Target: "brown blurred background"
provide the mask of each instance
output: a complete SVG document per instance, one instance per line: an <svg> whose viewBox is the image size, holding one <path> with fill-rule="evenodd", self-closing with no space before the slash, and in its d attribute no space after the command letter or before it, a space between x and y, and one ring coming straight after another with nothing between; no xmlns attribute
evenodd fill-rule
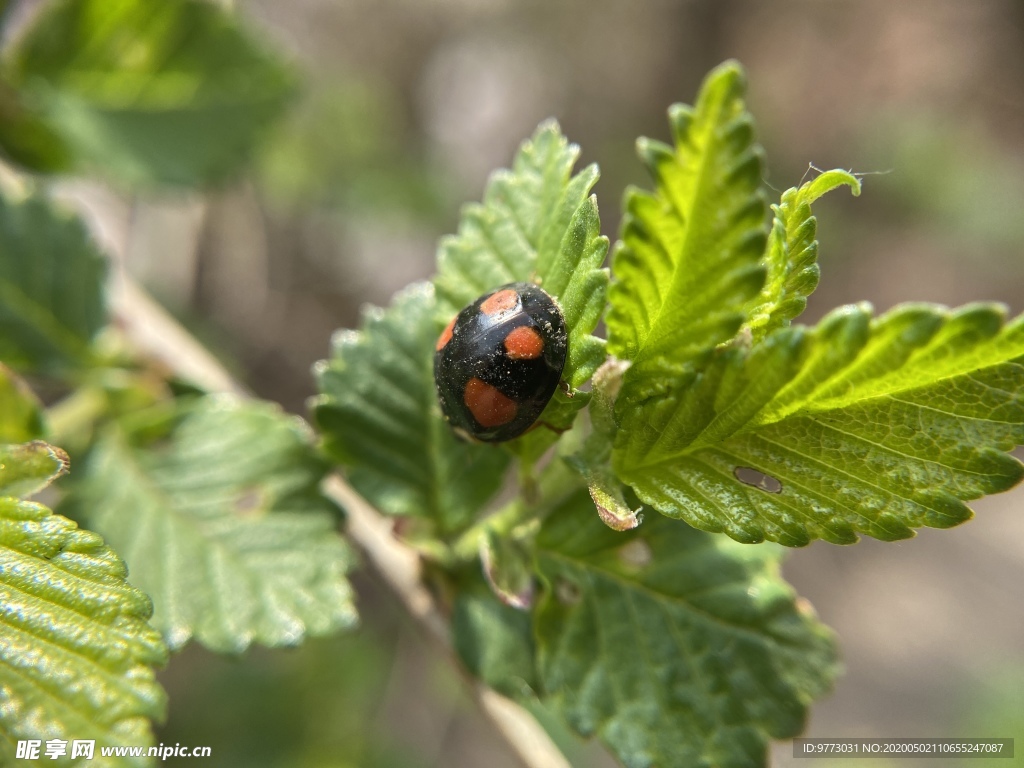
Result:
<svg viewBox="0 0 1024 768"><path fill-rule="evenodd" d="M258 393L301 413L312 388L310 365L326 355L332 330L355 325L363 303L385 304L396 288L431 275L437 239L455 229L460 203L479 198L489 170L508 164L517 144L550 115L603 173L597 189L606 234L614 238L624 185L647 182L632 149L636 135L667 138L665 110L673 101L691 101L705 72L725 58L737 57L749 70L750 102L767 154L770 197L799 182L810 164L869 172L859 200L837 191L818 204L823 279L805 318L811 322L837 304L868 299L880 310L907 299L953 304L992 298L1024 311L1024 1L848 0L668 2L454 0L248 0L235 6L302 71L304 93L267 143L251 177L208 198L142 198L113 204L130 226L126 260L130 270L236 368ZM977 503L978 518L955 531L925 531L913 541L842 548L819 543L791 555L785 573L839 634L848 671L833 695L813 710L808 736L1016 736L1018 755L1024 747L1024 490ZM467 703L456 678L370 578L358 578L365 625L360 634L288 652L253 652L243 660L223 660L192 648L164 676L173 703L163 742L213 744L217 766L429 766L463 768L515 766L513 758ZM224 722L193 721L191 706L216 701ZM574 750L578 766L609 765L597 749ZM779 746L774 765L790 765L789 745Z"/></svg>

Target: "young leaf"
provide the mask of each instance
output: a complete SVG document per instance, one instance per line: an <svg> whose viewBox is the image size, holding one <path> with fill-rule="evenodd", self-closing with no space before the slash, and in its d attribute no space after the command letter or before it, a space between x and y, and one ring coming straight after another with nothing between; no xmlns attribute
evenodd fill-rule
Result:
<svg viewBox="0 0 1024 768"><path fill-rule="evenodd" d="M125 582L126 567L98 535L84 530L41 505L11 497L0 497L0 699L0 763L15 764L15 743L21 739L91 739L104 746L153 744L148 719L164 717L165 694L155 679L154 667L166 663L167 651L157 632L146 623L153 607L146 595ZM91 765L111 767L115 764L148 765L147 760L108 760L97 753ZM21 459L7 455L2 461L7 468ZM30 470L13 470L15 474L31 474Z"/></svg>
<svg viewBox="0 0 1024 768"><path fill-rule="evenodd" d="M544 700L584 736L598 735L628 768L713 766L723 768L765 765L767 739L791 737L801 731L809 702L829 689L837 672L836 651L831 634L798 599L779 575L779 550L772 547L746 547L657 516L626 534L612 531L597 519L586 496L578 495L546 520L538 539L538 567L546 587L534 619Z"/></svg>
<svg viewBox="0 0 1024 768"><path fill-rule="evenodd" d="M1024 442L1024 316L1006 324L1002 307L977 303L954 311L911 303L872 320L868 306L851 306L834 311L814 329L782 328L747 353L738 348L724 349L690 385L655 403L634 410L618 435L614 458L619 477L656 510L708 531L722 531L742 542L773 541L799 547L818 537L840 544L856 542L860 532L886 541L914 536L914 527L952 527L973 516L964 502L1013 487L1024 475L1024 466L1005 452Z"/></svg>
<svg viewBox="0 0 1024 768"><path fill-rule="evenodd" d="M655 193L631 189L626 196L621 242L617 246L611 263L615 281L609 290L608 350L617 357L633 361L622 390L623 403L636 401L663 391L667 379L675 379L693 362L708 354L718 344L733 337L744 321L743 306L763 286L764 268L757 263L765 249L765 204L761 190L762 150L755 142L752 119L744 106L745 78L738 64L729 61L712 72L703 85L694 108L676 104L669 112L675 147L642 138L637 149L656 182Z"/></svg>
<svg viewBox="0 0 1024 768"><path fill-rule="evenodd" d="M633 509L626 501L621 483L614 474L611 464L613 442L617 428L614 411L615 400L621 388L624 373L628 368L628 364L615 358L610 358L596 372L593 379L592 402L589 410L590 431L577 451L566 456L565 462L579 473L584 480L599 517L609 527L621 531L637 527L641 522L640 509Z"/></svg>
<svg viewBox="0 0 1024 768"><path fill-rule="evenodd" d="M5 366L0 363L0 443L22 443L41 437L44 429L42 405L24 382Z"/></svg>
<svg viewBox="0 0 1024 768"><path fill-rule="evenodd" d="M533 280L557 300L563 312L569 334L568 355L563 377L575 389L587 381L604 358L604 342L591 335L604 309L608 274L601 268L609 243L601 234L596 198L587 195L599 176L594 164L571 176L580 148L568 142L555 121L541 124L531 139L522 144L511 169L494 173L487 187L482 204L469 205L463 210L458 234L443 239L438 250L438 273L434 281L445 320L489 290L508 282Z"/></svg>
<svg viewBox="0 0 1024 768"><path fill-rule="evenodd" d="M319 363L315 370L320 395L313 403L313 413L328 453L346 467L349 480L356 490L386 514L429 518L444 533L458 530L468 523L499 488L509 460L505 453L490 446L471 445L458 439L441 417L433 376L433 358L439 329L435 323L436 311L433 286L425 283L414 285L396 296L389 310L372 309L365 312L362 331L337 333L331 360Z"/></svg>
<svg viewBox="0 0 1024 768"><path fill-rule="evenodd" d="M49 373L60 373L86 366L91 358L91 341L106 322L103 289L107 262L95 247L78 219L57 211L41 198L31 197L15 202L0 195L0 359L15 368L39 370Z"/></svg>
<svg viewBox="0 0 1024 768"><path fill-rule="evenodd" d="M747 308L748 321L746 327L750 329L752 341L756 344L767 334L801 314L806 306L807 298L817 286L820 272L817 260L816 218L811 214L811 206L818 198L841 185L848 185L855 196L860 195L861 185L857 177L843 170L830 170L797 188L792 188L783 193L780 204L771 206L775 214L764 260L767 278L760 294L751 301Z"/></svg>
<svg viewBox="0 0 1024 768"><path fill-rule="evenodd" d="M35 111L65 143L79 166L96 170L128 184L144 182L184 185L212 184L228 178L244 163L261 131L281 110L293 90L289 70L261 48L216 4L195 0L164 0L156 4L142 0L59 0L38 19L14 52L8 74L9 82L21 92L21 102Z"/></svg>
<svg viewBox="0 0 1024 768"><path fill-rule="evenodd" d="M312 454L308 433L301 422L264 403L240 403L230 397L207 397L198 403L171 434L168 445L147 450L128 445L121 435L111 431L90 453L83 485L73 489L73 511L118 547L130 567L133 581L154 597L154 623L174 649L183 646L191 636L213 650L239 652L255 641L270 646L298 644L306 635L320 635L354 624L355 615L345 574L351 557L337 533L333 506L317 489L327 467Z"/></svg>

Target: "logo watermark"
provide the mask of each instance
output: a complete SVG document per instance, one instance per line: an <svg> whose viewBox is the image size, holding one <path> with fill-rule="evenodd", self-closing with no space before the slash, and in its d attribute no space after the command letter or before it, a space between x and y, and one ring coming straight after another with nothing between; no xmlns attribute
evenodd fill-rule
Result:
<svg viewBox="0 0 1024 768"><path fill-rule="evenodd" d="M949 758L955 756L978 758L1014 758L1014 740L1010 738L799 738L793 740L793 758L877 758L894 759L906 757L919 758Z"/></svg>
<svg viewBox="0 0 1024 768"><path fill-rule="evenodd" d="M37 740L18 740L16 750L16 758L22 760L55 760L61 757L76 759L92 760L97 753L96 740L74 740L70 741L58 739ZM179 743L172 745L161 744L154 746L100 746L97 751L101 757L155 757L164 760L170 757L210 757L212 751L210 746L189 747Z"/></svg>

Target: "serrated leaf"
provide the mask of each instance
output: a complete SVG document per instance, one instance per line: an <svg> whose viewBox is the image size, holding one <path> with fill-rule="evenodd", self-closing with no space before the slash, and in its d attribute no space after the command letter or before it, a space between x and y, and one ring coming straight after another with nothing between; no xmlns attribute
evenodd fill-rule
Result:
<svg viewBox="0 0 1024 768"><path fill-rule="evenodd" d="M146 595L127 583L124 564L98 535L84 530L38 503L0 497L0 751L0 763L15 764L15 744L22 739L91 739L104 746L153 744L149 720L164 717L165 697L152 668L166 664L167 651L158 633L147 624L152 605ZM116 765L149 765L147 758L102 758L98 748L90 765L112 768Z"/></svg>
<svg viewBox="0 0 1024 768"><path fill-rule="evenodd" d="M87 366L92 357L91 341L106 322L103 290L107 263L89 238L80 220L56 210L42 198L29 197L17 202L0 195L0 359L14 368L38 370L56 374Z"/></svg>
<svg viewBox="0 0 1024 768"><path fill-rule="evenodd" d="M632 189L626 195L622 234L612 258L613 283L609 291L608 352L632 363L622 391L622 402L634 402L661 392L693 363L736 334L744 320L743 305L763 287L764 269L758 263L767 242L764 227L765 202L761 190L762 149L755 143L753 122L744 105L745 79L741 67L729 61L712 72L703 85L694 108L677 103L669 112L675 147L645 139L638 141L638 150L656 183L654 193Z"/></svg>
<svg viewBox="0 0 1024 768"><path fill-rule="evenodd" d="M28 442L42 436L44 429L43 410L41 404L25 383L20 378L4 365L0 364L0 443L13 444Z"/></svg>
<svg viewBox="0 0 1024 768"><path fill-rule="evenodd" d="M94 170L129 184L148 182L181 185L213 184L233 175L246 160L262 130L282 110L292 91L292 77L285 66L262 48L218 5L198 0L164 0L156 4L142 0L62 0L46 10L18 46L10 62L8 80L20 91L21 103L34 111L65 144L78 167Z"/></svg>
<svg viewBox="0 0 1024 768"><path fill-rule="evenodd" d="M150 449L130 446L118 432L111 432L99 441L88 458L83 483L73 489L71 509L116 546L130 567L133 581L152 595L155 607L153 622L173 649L183 646L191 636L213 650L238 652L255 642L271 646L298 644L304 637L326 634L355 623L351 591L345 577L351 556L336 530L335 508L318 490L327 467L313 454L308 431L300 421L265 403L241 402L226 396L208 396L193 407L162 446Z"/></svg>
<svg viewBox="0 0 1024 768"><path fill-rule="evenodd" d="M546 587L534 619L543 699L584 736L598 735L628 768L744 768L767 764L767 739L791 737L801 731L809 702L829 689L838 669L832 635L794 595L779 573L780 549L742 546L664 518L654 517L632 532L617 533L598 522L586 497L579 495L548 517L538 539L538 567Z"/></svg>
<svg viewBox="0 0 1024 768"><path fill-rule="evenodd" d="M54 479L67 472L70 464L67 454L61 449L50 445L42 441L33 441L22 445L0 445L0 496L25 497L34 495L49 485Z"/></svg>
<svg viewBox="0 0 1024 768"><path fill-rule="evenodd" d="M604 341L591 335L604 309L608 274L602 267L608 248L607 238L601 236L596 198L587 195L598 179L597 167L591 164L573 177L572 170L579 156L579 148L566 140L556 122L548 121L539 126L533 137L521 146L511 169L493 173L481 203L465 206L457 235L443 239L439 247L436 286L440 309L446 320L486 292L506 283L519 281L536 282L558 301L564 315L569 336L567 361L562 378L574 388L581 386L604 360ZM570 418L555 426L562 429L572 423Z"/></svg>
<svg viewBox="0 0 1024 768"><path fill-rule="evenodd" d="M909 303L872 321L869 306L844 307L830 314L815 329L783 328L747 353L735 348L724 350L688 387L656 403L633 411L616 444L615 465L622 480L632 486L640 498L664 514L682 518L700 529L724 532L741 542L772 541L799 547L818 537L839 544L854 543L862 533L887 541L910 537L918 526L949 528L973 516L964 502L1010 488L1024 477L1024 467L1006 452L1024 441L1024 316L1005 324L1004 308L978 303L955 310Z"/></svg>
<svg viewBox="0 0 1024 768"><path fill-rule="evenodd" d="M605 341L591 335L605 310L608 271L600 268L608 251L608 239L600 235L600 221L595 196L591 196L574 214L558 251L549 268L538 260L538 275L545 290L557 299L562 309L568 332L568 349L563 379L575 390L589 379L605 359Z"/></svg>
<svg viewBox="0 0 1024 768"><path fill-rule="evenodd" d="M391 515L424 517L434 521L442 534L465 527L500 486L508 460L506 453L491 446L472 445L459 440L441 417L433 376L433 358L438 333L434 289L429 283L416 284L396 296L388 310L367 309L360 332L342 332L335 337L332 358L317 365L316 372L319 395L312 410L328 453L343 465L354 488L381 511Z"/></svg>
<svg viewBox="0 0 1024 768"><path fill-rule="evenodd" d="M791 188L784 192L779 205L773 205L774 219L763 262L767 271L767 278L760 294L751 301L747 309L748 323L752 341L756 344L767 334L801 314L806 306L807 298L817 286L820 274L818 263L818 242L816 238L816 218L812 215L811 206L821 196L842 185L848 186L854 196L859 196L861 189L860 179L848 172L837 169L821 173L815 178L797 188Z"/></svg>

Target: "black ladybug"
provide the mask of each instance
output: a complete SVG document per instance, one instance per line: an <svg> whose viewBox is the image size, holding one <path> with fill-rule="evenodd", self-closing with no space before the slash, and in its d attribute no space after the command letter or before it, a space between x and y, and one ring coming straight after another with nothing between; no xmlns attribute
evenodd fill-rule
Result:
<svg viewBox="0 0 1024 768"><path fill-rule="evenodd" d="M437 341L434 363L434 377L442 411L455 430L465 436L488 442L502 442L520 436L534 424L547 405L559 383L567 354L567 332L562 312L552 297L536 285L518 282L502 286L484 295L462 310L446 327Z"/></svg>

